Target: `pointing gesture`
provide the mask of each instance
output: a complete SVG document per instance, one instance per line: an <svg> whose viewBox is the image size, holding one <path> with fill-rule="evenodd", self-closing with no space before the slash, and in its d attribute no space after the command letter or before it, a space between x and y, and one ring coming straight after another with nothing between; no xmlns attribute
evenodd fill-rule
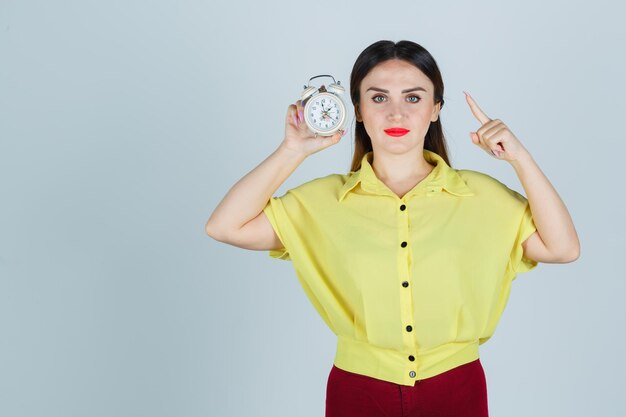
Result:
<svg viewBox="0 0 626 417"><path fill-rule="evenodd" d="M502 121L498 119L492 120L480 109L475 101L468 93L464 92L471 111L478 121L481 123L481 127L475 132L470 132L470 137L472 142L490 154L498 159L503 159L509 161L513 161L518 159L522 152L527 152L522 144Z"/></svg>

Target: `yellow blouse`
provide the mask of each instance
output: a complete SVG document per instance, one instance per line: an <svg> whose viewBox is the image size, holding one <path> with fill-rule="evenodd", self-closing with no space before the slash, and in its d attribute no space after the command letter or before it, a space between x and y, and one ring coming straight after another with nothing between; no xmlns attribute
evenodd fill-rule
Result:
<svg viewBox="0 0 626 417"><path fill-rule="evenodd" d="M492 336L508 299L512 282L518 273L532 270L538 262L523 257L522 242L536 230L527 199L489 175L476 171L452 168L436 153L424 149L424 157L436 167L401 199L376 176L371 166L373 152L364 155L360 170L346 174L332 174L312 180L289 190L282 197L272 197L263 210L285 248L268 251L271 257L292 261L295 272L308 298L327 325L337 336L337 347L334 364L344 370L412 387L416 380L431 377L478 358L480 345Z"/></svg>

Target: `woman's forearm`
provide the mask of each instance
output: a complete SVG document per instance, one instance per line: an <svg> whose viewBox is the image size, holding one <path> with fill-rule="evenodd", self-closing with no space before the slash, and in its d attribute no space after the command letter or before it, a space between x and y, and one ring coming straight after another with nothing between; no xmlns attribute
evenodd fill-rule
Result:
<svg viewBox="0 0 626 417"><path fill-rule="evenodd" d="M571 217L565 205L555 189L532 157L529 152L524 152L517 160L510 162L515 170L526 193L537 230L546 248L553 254L561 254L567 258L577 257L579 250L579 240Z"/></svg>
<svg viewBox="0 0 626 417"><path fill-rule="evenodd" d="M214 236L225 236L234 231L238 230L249 221L258 216L274 193L301 163L307 156L290 150L281 145L263 161L233 185L215 209L209 218L205 227L207 234Z"/></svg>

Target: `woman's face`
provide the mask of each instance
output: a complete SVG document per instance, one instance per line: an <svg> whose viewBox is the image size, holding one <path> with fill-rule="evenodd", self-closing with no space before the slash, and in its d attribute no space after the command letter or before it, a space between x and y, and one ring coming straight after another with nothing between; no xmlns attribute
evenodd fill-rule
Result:
<svg viewBox="0 0 626 417"><path fill-rule="evenodd" d="M441 105L433 103L434 86L428 77L412 64L402 60L393 59L382 62L372 69L362 81L360 88L360 102L356 112L357 121L362 121L366 130L372 141L372 145L375 153L380 150L392 153L403 153L416 147L423 147L423 142L431 122L437 121ZM393 127L408 129L408 133L402 136L395 137L387 134L385 130ZM414 90L407 92L402 90Z"/></svg>

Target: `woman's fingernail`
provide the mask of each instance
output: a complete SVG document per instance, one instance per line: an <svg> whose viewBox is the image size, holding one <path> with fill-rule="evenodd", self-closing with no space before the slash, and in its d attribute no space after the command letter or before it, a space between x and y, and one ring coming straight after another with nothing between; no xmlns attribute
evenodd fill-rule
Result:
<svg viewBox="0 0 626 417"><path fill-rule="evenodd" d="M298 125L298 121L295 115L293 116L294 122L297 126Z"/></svg>
<svg viewBox="0 0 626 417"><path fill-rule="evenodd" d="M299 116L302 121L304 119L303 115L303 111L301 109L299 112Z"/></svg>

